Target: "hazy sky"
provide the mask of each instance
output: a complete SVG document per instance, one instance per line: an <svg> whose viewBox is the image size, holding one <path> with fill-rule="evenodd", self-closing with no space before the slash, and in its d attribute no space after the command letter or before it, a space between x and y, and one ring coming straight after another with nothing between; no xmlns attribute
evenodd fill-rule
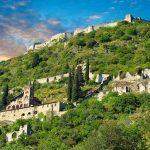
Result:
<svg viewBox="0 0 150 150"><path fill-rule="evenodd" d="M107 22L111 22L113 20L120 20L124 18L125 14L132 14L135 16L139 16L145 19L150 20L150 0L0 0L0 55L17 55L25 52L27 46L31 45L32 43L40 41L44 41L48 39L53 35L57 33L67 31L71 31L79 27L84 27L90 25L103 23Z"/></svg>

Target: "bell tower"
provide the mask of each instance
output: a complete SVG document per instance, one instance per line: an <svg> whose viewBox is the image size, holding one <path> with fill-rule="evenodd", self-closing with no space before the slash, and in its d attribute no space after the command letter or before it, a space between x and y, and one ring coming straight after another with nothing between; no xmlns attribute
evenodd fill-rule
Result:
<svg viewBox="0 0 150 150"><path fill-rule="evenodd" d="M33 84L31 84L31 81L28 86L24 87L24 90L23 101L29 106L34 97L34 93Z"/></svg>

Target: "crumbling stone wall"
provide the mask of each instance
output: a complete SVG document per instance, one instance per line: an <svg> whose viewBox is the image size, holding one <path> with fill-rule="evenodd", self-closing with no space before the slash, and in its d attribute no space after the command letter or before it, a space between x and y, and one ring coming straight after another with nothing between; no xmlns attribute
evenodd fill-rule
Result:
<svg viewBox="0 0 150 150"><path fill-rule="evenodd" d="M23 125L25 126L20 126L19 131L17 131L11 132L6 134L6 138L8 142L11 142L17 140L20 136L20 135L24 134L29 135L31 135L32 132L29 126L27 125Z"/></svg>
<svg viewBox="0 0 150 150"><path fill-rule="evenodd" d="M114 81L114 83L112 85L112 89L114 92L118 92L119 96L120 95L124 93L133 92L146 92L150 93L150 79L146 79L146 80L130 81L124 81L122 80L118 81Z"/></svg>

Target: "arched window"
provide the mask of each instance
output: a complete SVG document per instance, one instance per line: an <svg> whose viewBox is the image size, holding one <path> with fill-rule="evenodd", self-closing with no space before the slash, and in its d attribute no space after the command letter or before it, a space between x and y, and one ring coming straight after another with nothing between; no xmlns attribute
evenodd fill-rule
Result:
<svg viewBox="0 0 150 150"><path fill-rule="evenodd" d="M25 99L28 99L28 96L26 94Z"/></svg>
<svg viewBox="0 0 150 150"><path fill-rule="evenodd" d="M14 139L17 138L17 133L15 131L12 135L13 140Z"/></svg>
<svg viewBox="0 0 150 150"><path fill-rule="evenodd" d="M11 109L11 106L8 106L7 109Z"/></svg>
<svg viewBox="0 0 150 150"><path fill-rule="evenodd" d="M28 104L24 104L24 107L28 107Z"/></svg>
<svg viewBox="0 0 150 150"><path fill-rule="evenodd" d="M16 105L16 109L19 109L19 105Z"/></svg>
<svg viewBox="0 0 150 150"><path fill-rule="evenodd" d="M23 106L23 104L20 104L20 108L24 107Z"/></svg>
<svg viewBox="0 0 150 150"><path fill-rule="evenodd" d="M13 104L12 109L15 109L15 105L14 106Z"/></svg>

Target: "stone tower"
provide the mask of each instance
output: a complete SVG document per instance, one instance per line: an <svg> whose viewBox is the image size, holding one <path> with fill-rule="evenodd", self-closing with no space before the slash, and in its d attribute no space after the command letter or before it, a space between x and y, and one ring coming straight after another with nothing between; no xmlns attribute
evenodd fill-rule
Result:
<svg viewBox="0 0 150 150"><path fill-rule="evenodd" d="M23 98L22 98L25 103L26 101L26 105L27 103L29 107L31 103L32 100L33 102L34 96L34 91L33 84L29 83L29 85L25 87L24 86L24 91Z"/></svg>
<svg viewBox="0 0 150 150"><path fill-rule="evenodd" d="M134 21L134 17L130 14L128 14L127 16L126 14L124 21L126 21L130 23Z"/></svg>
<svg viewBox="0 0 150 150"><path fill-rule="evenodd" d="M23 88L23 93L20 94L12 99L10 103L6 106L6 110L18 109L21 108L28 107L34 104L38 104L38 100L37 102L36 99L34 103L34 92L33 85L30 83L29 85Z"/></svg>

